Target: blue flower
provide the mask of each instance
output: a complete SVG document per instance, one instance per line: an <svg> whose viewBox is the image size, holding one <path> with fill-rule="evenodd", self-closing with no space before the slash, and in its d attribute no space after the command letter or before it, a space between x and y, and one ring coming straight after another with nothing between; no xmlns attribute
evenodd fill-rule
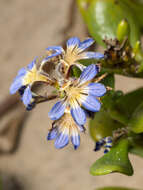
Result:
<svg viewBox="0 0 143 190"><path fill-rule="evenodd" d="M104 154L108 153L112 147L113 142L113 138L110 136L106 137L105 137L96 142L95 148L94 151L97 151L101 149L102 148L104 148Z"/></svg>
<svg viewBox="0 0 143 190"><path fill-rule="evenodd" d="M106 93L106 89L104 85L100 83L97 83L91 82L97 74L98 72L98 68L96 65L92 64L84 69L82 73L79 78L80 79L74 80L67 80L69 81L60 88L62 94L65 94L64 98L56 103L53 107L49 113L49 117L53 120L57 120L64 115L64 113L68 110L70 110L70 112L74 120L77 124L78 125L84 125L86 121L86 114L84 109L94 112L98 112L101 108L101 104L99 98L105 94Z"/></svg>
<svg viewBox="0 0 143 190"><path fill-rule="evenodd" d="M72 65L76 65L78 67L82 70L83 70L84 66L79 63L78 61L84 59L100 59L104 58L104 55L100 53L96 52L89 51L85 52L86 49L91 46L94 42L95 41L91 38L89 38L81 42L78 37L73 37L69 39L66 44L67 45L67 49L65 50L60 46L51 46L47 48L47 50L52 52L51 55L47 56L44 61L49 60L49 58L56 57L54 56L62 55L62 60L61 58L60 62L65 64L68 67Z"/></svg>
<svg viewBox="0 0 143 190"><path fill-rule="evenodd" d="M80 144L80 140L79 131L84 132L85 130L84 126L80 126L75 123L70 113L66 113L58 120L56 120L53 124L52 128L49 132L47 138L47 140L54 140L55 138L55 147L58 149L60 149L66 146L69 143L70 139L74 147L74 149L76 149L78 148Z"/></svg>
<svg viewBox="0 0 143 190"><path fill-rule="evenodd" d="M47 78L38 72L36 65L36 59L35 59L26 67L28 68L23 68L19 70L17 75L12 84L10 88L10 94L14 94L18 91L21 96L21 99L28 110L32 109L34 106L34 102L33 95L31 90L31 86L37 81L42 81L47 82Z"/></svg>

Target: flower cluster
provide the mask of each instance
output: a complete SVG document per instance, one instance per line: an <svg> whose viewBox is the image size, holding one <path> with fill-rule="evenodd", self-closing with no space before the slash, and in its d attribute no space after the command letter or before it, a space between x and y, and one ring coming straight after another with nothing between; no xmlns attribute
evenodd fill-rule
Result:
<svg viewBox="0 0 143 190"><path fill-rule="evenodd" d="M53 86L56 90L57 96L55 96L59 98L58 102L54 105L48 115L53 121L52 127L49 132L47 138L49 140L55 139L55 147L59 149L64 147L71 141L75 149L79 148L80 143L80 139L79 132L84 132L85 130L84 124L86 123L86 118L89 112L97 112L101 109L100 97L106 93L106 89L104 85L100 83L95 78L99 72L99 68L96 64L92 64L86 67L81 64L79 60L86 59L101 59L105 56L100 53L88 51L83 51L94 43L92 38L87 39L82 42L76 37L72 37L67 42L67 47L65 51L61 46L53 46L46 48L47 52L45 56L39 62L37 57L25 68L20 69L10 88L10 93L13 94L18 91L25 106L26 106L27 110L31 110L35 106L40 95L32 90L32 89L36 82L44 83L49 86ZM81 70L81 74L79 78L77 78L69 73L73 65L77 67ZM54 72L56 73L54 77L49 74ZM48 98L43 95L43 100L45 97L45 102ZM51 63L52 67L50 68ZM50 73L47 71L50 70Z"/></svg>

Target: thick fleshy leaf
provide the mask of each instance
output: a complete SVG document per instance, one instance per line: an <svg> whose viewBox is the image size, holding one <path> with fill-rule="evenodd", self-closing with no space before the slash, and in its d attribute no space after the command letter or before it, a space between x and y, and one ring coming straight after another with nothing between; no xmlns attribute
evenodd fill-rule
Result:
<svg viewBox="0 0 143 190"><path fill-rule="evenodd" d="M106 37L110 39L112 39L116 38L117 27L121 20L125 19L128 20L130 28L131 28L130 39L132 45L134 45L136 41L140 38L140 27L138 22L135 22L139 19L136 19L135 15L136 15L132 8L126 2L130 0L121 0L116 3L116 1L112 0L91 0L93 1L85 0L77 0L78 4L79 7L85 22L91 35L100 45L104 45L103 40Z"/></svg>
<svg viewBox="0 0 143 190"><path fill-rule="evenodd" d="M103 110L102 108L99 113L98 111L94 116L94 119L90 120L90 126L89 124L90 128L89 126L90 134L91 136L94 141L98 141L103 138L108 136L112 136L113 131L118 129L121 128L125 127L124 125L115 120L111 118L108 112Z"/></svg>
<svg viewBox="0 0 143 190"><path fill-rule="evenodd" d="M116 102L117 102L119 98L123 96L123 93L120 91L109 91L103 96L102 100L102 104L103 102L102 107L107 110L108 110L108 112L111 118L120 122L125 125L127 125L129 120L128 116L127 115L124 111L123 112L117 104L116 106Z"/></svg>
<svg viewBox="0 0 143 190"><path fill-rule="evenodd" d="M109 152L99 159L92 165L90 169L90 173L93 175L103 175L111 173L116 172L122 173L129 176L133 175L133 169L129 160L128 155L128 145L129 147L128 140L126 139L121 139L116 146L112 147L112 148Z"/></svg>
<svg viewBox="0 0 143 190"><path fill-rule="evenodd" d="M97 75L98 71L98 67L96 65L92 64L90 65L84 69L81 75L80 74L79 83L80 85L92 79Z"/></svg>
<svg viewBox="0 0 143 190"><path fill-rule="evenodd" d="M132 12L135 16L138 21L139 24L141 29L143 28L143 19L142 21L143 14L143 10L142 12L143 8L143 1L141 0L129 1L131 0L126 0L126 4L132 9Z"/></svg>
<svg viewBox="0 0 143 190"><path fill-rule="evenodd" d="M28 86L24 91L24 93L22 97L22 100L25 106L29 106L27 105L30 104L32 99L32 95L31 88Z"/></svg>
<svg viewBox="0 0 143 190"><path fill-rule="evenodd" d="M142 133L143 131L143 103L141 103L136 109L133 113L128 125L128 126L133 132L138 133Z"/></svg>
<svg viewBox="0 0 143 190"><path fill-rule="evenodd" d="M52 108L48 114L48 116L49 116L51 120L56 120L60 118L64 113L66 106L66 104L60 101L56 103Z"/></svg>
<svg viewBox="0 0 143 190"><path fill-rule="evenodd" d="M143 158L143 146L133 145L135 146L132 146L129 150L130 153L137 155Z"/></svg>
<svg viewBox="0 0 143 190"><path fill-rule="evenodd" d="M104 95L106 93L106 89L104 85L100 83L91 83L87 86L88 90L88 94L94 96L100 97Z"/></svg>
<svg viewBox="0 0 143 190"><path fill-rule="evenodd" d="M93 112L98 112L100 110L101 106L101 104L99 100L97 100L95 96L88 95L87 97L86 95L86 99L85 97L83 102L82 100L82 106L86 109Z"/></svg>
<svg viewBox="0 0 143 190"><path fill-rule="evenodd" d="M126 115L130 118L135 110L140 104L141 102L142 104L143 98L143 88L138 88L140 89L137 89L128 93L123 96L119 97L120 98L116 100L116 105L118 108L120 110Z"/></svg>
<svg viewBox="0 0 143 190"><path fill-rule="evenodd" d="M79 106L74 106L76 107L72 107L71 110L71 114L73 118L78 125L84 125L86 121L86 115L83 109Z"/></svg>

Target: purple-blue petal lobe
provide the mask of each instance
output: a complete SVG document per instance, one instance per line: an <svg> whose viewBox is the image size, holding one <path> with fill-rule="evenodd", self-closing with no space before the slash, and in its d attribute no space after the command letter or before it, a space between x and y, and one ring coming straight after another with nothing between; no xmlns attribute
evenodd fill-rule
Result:
<svg viewBox="0 0 143 190"><path fill-rule="evenodd" d="M80 76L79 80L79 84L82 84L88 81L93 79L97 74L98 72L98 67L96 65L92 64L90 65L84 69Z"/></svg>
<svg viewBox="0 0 143 190"><path fill-rule="evenodd" d="M58 132L57 128L54 128L50 130L47 137L47 140L52 140L56 138L58 134Z"/></svg>
<svg viewBox="0 0 143 190"><path fill-rule="evenodd" d="M22 100L25 106L29 106L27 105L30 104L32 99L32 95L31 88L28 86L24 91L24 93L22 97Z"/></svg>
<svg viewBox="0 0 143 190"><path fill-rule="evenodd" d="M65 133L64 132L63 130L58 136L55 141L55 147L58 149L64 148L69 142L69 134Z"/></svg>
<svg viewBox="0 0 143 190"><path fill-rule="evenodd" d="M85 131L85 127L82 125L77 125L78 128L80 132L84 132Z"/></svg>
<svg viewBox="0 0 143 190"><path fill-rule="evenodd" d="M36 63L37 56L36 58L35 56L35 58L27 67L28 70L32 70L32 69Z"/></svg>
<svg viewBox="0 0 143 190"><path fill-rule="evenodd" d="M71 110L71 114L75 122L79 125L84 125L86 121L86 115L84 111L80 106L75 106L77 107L72 107Z"/></svg>
<svg viewBox="0 0 143 190"><path fill-rule="evenodd" d="M60 46L48 46L50 47L46 48L47 51L51 50L54 51L62 53L64 51L62 47Z"/></svg>
<svg viewBox="0 0 143 190"><path fill-rule="evenodd" d="M66 106L63 102L60 101L56 103L52 108L48 114L48 116L49 116L51 120L56 120L60 118L64 113Z"/></svg>
<svg viewBox="0 0 143 190"><path fill-rule="evenodd" d="M82 102L83 107L88 110L94 112L98 112L100 110L101 106L101 105L100 101L95 98L95 96L88 95L87 97L86 95L86 97Z"/></svg>
<svg viewBox="0 0 143 190"><path fill-rule="evenodd" d="M36 104L37 103L33 102L29 104L28 104L26 108L27 111L31 111L36 105Z"/></svg>
<svg viewBox="0 0 143 190"><path fill-rule="evenodd" d="M104 85L100 83L90 83L90 85L89 83L87 87L84 88L88 88L88 94L94 96L100 97L104 95L106 92L107 91Z"/></svg>
<svg viewBox="0 0 143 190"><path fill-rule="evenodd" d="M53 53L45 58L44 58L43 62L46 61L47 61L52 58L62 54L64 51L62 47L60 46L51 46L45 49L49 51L50 50L54 51L53 52Z"/></svg>
<svg viewBox="0 0 143 190"><path fill-rule="evenodd" d="M18 77L18 75L14 80L10 87L10 94L14 94L23 86L21 76Z"/></svg>
<svg viewBox="0 0 143 190"><path fill-rule="evenodd" d="M24 76L27 72L28 71L24 68L21 68L18 72L17 77L22 76Z"/></svg>
<svg viewBox="0 0 143 190"><path fill-rule="evenodd" d="M104 58L104 54L97 52L91 52L87 51L89 52L85 52L82 54L81 55L83 59L100 59Z"/></svg>
<svg viewBox="0 0 143 190"><path fill-rule="evenodd" d="M80 52L84 51L86 49L91 46L94 42L95 41L91 38L89 38L80 43L79 48L78 48Z"/></svg>
<svg viewBox="0 0 143 190"><path fill-rule="evenodd" d="M80 134L79 136L78 132L73 132L75 133L72 133L71 137L71 141L74 146L75 151L80 145Z"/></svg>
<svg viewBox="0 0 143 190"><path fill-rule="evenodd" d="M76 46L79 47L80 43L80 42L79 38L75 37L70 38L67 42L67 48L72 48Z"/></svg>

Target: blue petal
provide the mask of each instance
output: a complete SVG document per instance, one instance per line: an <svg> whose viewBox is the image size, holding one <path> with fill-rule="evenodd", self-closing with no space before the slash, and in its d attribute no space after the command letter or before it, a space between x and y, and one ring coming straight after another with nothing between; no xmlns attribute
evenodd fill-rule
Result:
<svg viewBox="0 0 143 190"><path fill-rule="evenodd" d="M31 111L36 105L36 104L37 103L33 102L29 104L28 104L26 108L27 111Z"/></svg>
<svg viewBox="0 0 143 190"><path fill-rule="evenodd" d="M17 76L14 80L10 87L10 94L14 94L15 93L23 86L22 81L22 79L20 75L19 77Z"/></svg>
<svg viewBox="0 0 143 190"><path fill-rule="evenodd" d="M64 113L66 106L63 102L60 101L56 103L52 108L48 114L48 116L49 116L51 120L56 120L60 118Z"/></svg>
<svg viewBox="0 0 143 190"><path fill-rule="evenodd" d="M79 84L82 84L88 81L93 79L97 74L98 72L98 67L96 65L92 64L90 65L84 69L80 76L79 80Z"/></svg>
<svg viewBox="0 0 143 190"><path fill-rule="evenodd" d="M32 98L32 93L30 87L28 86L25 90L23 96L22 95L22 100L24 104L24 105L28 106L31 102Z"/></svg>
<svg viewBox="0 0 143 190"><path fill-rule="evenodd" d="M47 140L52 140L56 138L58 134L58 132L57 128L53 128L52 130L51 128L51 132L50 130L47 137Z"/></svg>
<svg viewBox="0 0 143 190"><path fill-rule="evenodd" d="M85 52L80 55L81 57L81 59L100 59L104 58L104 54L97 52L91 52L87 51L89 52Z"/></svg>
<svg viewBox="0 0 143 190"><path fill-rule="evenodd" d="M88 84L87 88L88 86L88 94L91 95L99 97L103 96L106 92L106 89L104 85L100 83L92 83ZM86 90L86 87L85 88Z"/></svg>
<svg viewBox="0 0 143 190"><path fill-rule="evenodd" d="M101 107L101 102L100 104L99 100L96 99L95 96L88 95L87 97L86 95L86 97L82 102L83 107L88 110L94 112L98 112L99 111Z"/></svg>
<svg viewBox="0 0 143 190"><path fill-rule="evenodd" d="M64 132L61 132L58 136L55 141L55 147L58 149L65 147L69 142L69 134L68 134L63 131Z"/></svg>
<svg viewBox="0 0 143 190"><path fill-rule="evenodd" d="M86 115L84 111L80 106L75 106L77 107L72 107L71 110L71 114L73 118L78 125L84 125L86 121Z"/></svg>
<svg viewBox="0 0 143 190"><path fill-rule="evenodd" d="M46 61L53 57L57 56L63 53L64 50L63 49L61 46L51 46L45 49L49 51L50 50L54 51L55 52L51 54L53 55L50 55L43 59L45 60L42 61Z"/></svg>
<svg viewBox="0 0 143 190"><path fill-rule="evenodd" d="M86 131L85 130L85 127L82 125L77 125L78 129L82 132Z"/></svg>
<svg viewBox="0 0 143 190"><path fill-rule="evenodd" d="M36 63L37 56L27 67L28 70L31 70L33 68Z"/></svg>
<svg viewBox="0 0 143 190"><path fill-rule="evenodd" d="M77 149L80 145L80 135L78 134L79 133L74 130L73 131L74 131L71 136L71 140L73 145L74 145L74 149Z"/></svg>
<svg viewBox="0 0 143 190"><path fill-rule="evenodd" d="M70 38L67 42L67 48L73 48L77 46L78 48L80 44L80 42L79 38L75 37Z"/></svg>
<svg viewBox="0 0 143 190"><path fill-rule="evenodd" d="M97 151L101 149L103 145L101 144L99 143L101 142L96 142L96 145L94 151Z"/></svg>
<svg viewBox="0 0 143 190"><path fill-rule="evenodd" d="M47 48L45 49L49 51L50 50L57 51L62 53L63 52L63 48L60 46L50 46Z"/></svg>
<svg viewBox="0 0 143 190"><path fill-rule="evenodd" d="M26 86L22 86L18 91L19 91L20 96L23 96L24 92L26 88Z"/></svg>
<svg viewBox="0 0 143 190"><path fill-rule="evenodd" d="M90 39L87 39L80 43L79 48L78 48L80 52L84 51L85 49L91 46L94 42L94 40L92 38L88 38Z"/></svg>
<svg viewBox="0 0 143 190"><path fill-rule="evenodd" d="M27 72L28 71L24 68L21 68L18 72L18 76L17 74L18 78L20 76L24 76Z"/></svg>

